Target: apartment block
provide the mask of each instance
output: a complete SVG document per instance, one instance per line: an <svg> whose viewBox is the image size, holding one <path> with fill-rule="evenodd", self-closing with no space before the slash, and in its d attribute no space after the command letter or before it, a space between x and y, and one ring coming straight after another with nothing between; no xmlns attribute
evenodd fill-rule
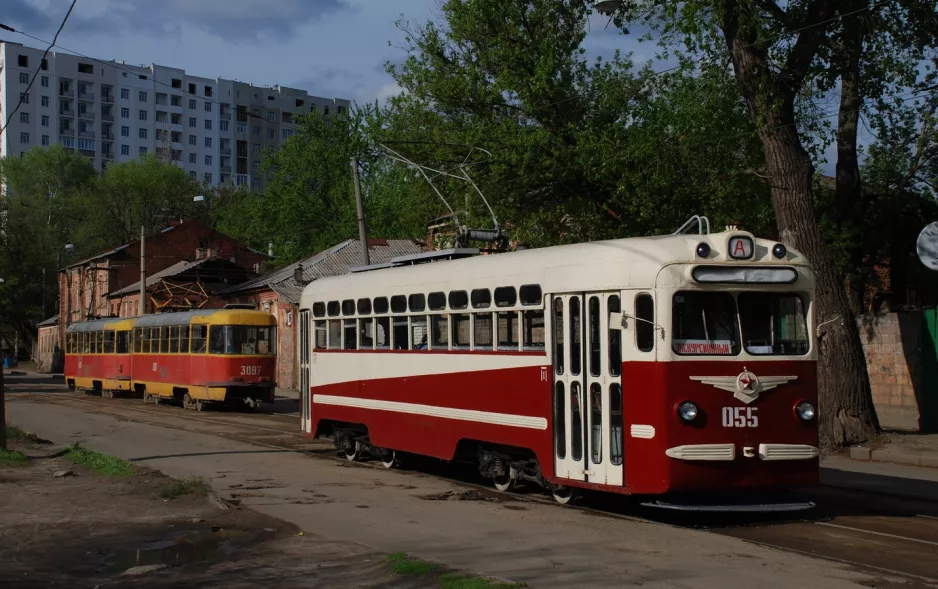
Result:
<svg viewBox="0 0 938 589"><path fill-rule="evenodd" d="M34 147L58 144L87 156L100 172L110 164L153 154L187 171L190 176L211 186L229 182L262 191L266 186L261 164L267 149L274 149L296 132L296 116L313 112L329 117L343 114L351 106L348 100L315 97L302 90L278 86L264 87L238 81L196 76L178 68L158 65L136 66L119 61L103 61L52 51L42 60L43 50L0 40L0 120L5 121L23 97L23 103L0 137L0 157L22 154ZM38 66L40 74L27 94L26 89Z"/></svg>

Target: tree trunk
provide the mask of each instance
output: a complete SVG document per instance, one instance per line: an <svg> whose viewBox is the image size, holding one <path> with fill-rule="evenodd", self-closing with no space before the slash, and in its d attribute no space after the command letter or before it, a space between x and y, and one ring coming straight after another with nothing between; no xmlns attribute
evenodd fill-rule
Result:
<svg viewBox="0 0 938 589"><path fill-rule="evenodd" d="M816 287L815 314L816 328L820 327L818 378L820 441L822 447L831 448L867 441L878 431L878 425L872 401L865 358L854 313L851 309L844 284L824 243L815 213L813 195L813 165L800 140L793 104L802 80L788 70L776 75L769 66L768 57L752 38L742 35L736 12L727 10L723 31L733 62L734 74L749 107L751 116L758 126L767 169L771 180L771 191L781 241L806 256L814 271Z"/></svg>

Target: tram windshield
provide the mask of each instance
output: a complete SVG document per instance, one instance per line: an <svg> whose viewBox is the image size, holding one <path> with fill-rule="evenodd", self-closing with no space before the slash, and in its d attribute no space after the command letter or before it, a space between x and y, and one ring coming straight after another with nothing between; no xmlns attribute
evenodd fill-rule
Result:
<svg viewBox="0 0 938 589"><path fill-rule="evenodd" d="M214 354L239 355L274 355L276 352L275 327L237 326L224 326L214 325L210 327L209 342L209 353Z"/></svg>
<svg viewBox="0 0 938 589"><path fill-rule="evenodd" d="M681 291L674 296L672 318L672 349L680 355L738 355L743 346L750 355L805 355L809 349L805 304L799 295L791 293L747 292L738 293L722 292L697 292Z"/></svg>

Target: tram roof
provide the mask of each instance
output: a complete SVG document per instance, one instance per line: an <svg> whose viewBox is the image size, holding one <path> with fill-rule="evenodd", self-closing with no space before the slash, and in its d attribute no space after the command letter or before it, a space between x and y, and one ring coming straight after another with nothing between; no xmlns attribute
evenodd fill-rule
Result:
<svg viewBox="0 0 938 589"><path fill-rule="evenodd" d="M88 332L101 331L107 328L123 327L128 329L139 327L159 327L163 326L197 324L256 325L276 325L276 318L268 312L247 309L201 309L190 311L154 314L136 318L115 318L99 319L72 324L67 328L66 332Z"/></svg>
<svg viewBox="0 0 938 589"><path fill-rule="evenodd" d="M320 279L313 282L304 289L301 305L307 309L313 301L340 298L355 298L359 296L385 296L437 290L478 288L487 281L492 286L520 286L526 284L539 284L545 292L566 292L631 288L654 288L659 270L670 264L700 262L695 254L696 246L702 242L708 243L718 260L726 255L729 239L734 236L752 237L757 248L754 260L742 261L726 260L728 264L754 263L791 265L808 263L799 252L790 250L786 260L773 260L770 251L777 242L756 238L747 232L738 230L704 235L688 234L630 238L563 245L384 269Z"/></svg>

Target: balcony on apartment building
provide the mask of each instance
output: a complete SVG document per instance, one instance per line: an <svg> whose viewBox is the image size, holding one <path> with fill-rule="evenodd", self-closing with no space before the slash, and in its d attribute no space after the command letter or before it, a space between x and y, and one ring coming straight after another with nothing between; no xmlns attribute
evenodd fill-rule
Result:
<svg viewBox="0 0 938 589"><path fill-rule="evenodd" d="M230 121L232 117L231 115L231 111L229 110L222 110L219 115L221 120L226 120Z"/></svg>
<svg viewBox="0 0 938 589"><path fill-rule="evenodd" d="M59 115L61 116L70 117L74 117L75 113L74 109L70 108L66 108L60 107L59 111Z"/></svg>
<svg viewBox="0 0 938 589"><path fill-rule="evenodd" d="M94 102L95 98L95 94L94 93L78 91L78 99L83 101Z"/></svg>
<svg viewBox="0 0 938 589"><path fill-rule="evenodd" d="M75 136L75 129L73 128L62 128L60 127L59 131L59 135L73 137Z"/></svg>
<svg viewBox="0 0 938 589"><path fill-rule="evenodd" d="M88 108L83 109L79 108L78 113L78 117L81 119L95 120L96 116L94 109Z"/></svg>
<svg viewBox="0 0 938 589"><path fill-rule="evenodd" d="M65 97L70 97L68 98L74 97L74 88L70 86L66 86L60 85L59 91L59 95Z"/></svg>
<svg viewBox="0 0 938 589"><path fill-rule="evenodd" d="M102 95L101 99L103 103L108 104L112 104L113 102L113 94L109 93L105 93L107 94L102 94Z"/></svg>
<svg viewBox="0 0 938 589"><path fill-rule="evenodd" d="M95 137L95 131L85 129L87 130L79 130L78 133L78 137L92 139L96 138Z"/></svg>
<svg viewBox="0 0 938 589"><path fill-rule="evenodd" d="M109 131L105 131L107 132L102 132L101 138L105 141L114 141L114 136L113 132Z"/></svg>
<svg viewBox="0 0 938 589"><path fill-rule="evenodd" d="M229 165L224 165L220 166L220 171L221 173L230 174L232 171L232 167Z"/></svg>
<svg viewBox="0 0 938 589"><path fill-rule="evenodd" d="M231 148L229 147L221 147L219 150L220 155L226 156L230 156L232 152Z"/></svg>
<svg viewBox="0 0 938 589"><path fill-rule="evenodd" d="M114 122L115 118L113 114L108 114L102 113L101 116L101 120L107 122Z"/></svg>

